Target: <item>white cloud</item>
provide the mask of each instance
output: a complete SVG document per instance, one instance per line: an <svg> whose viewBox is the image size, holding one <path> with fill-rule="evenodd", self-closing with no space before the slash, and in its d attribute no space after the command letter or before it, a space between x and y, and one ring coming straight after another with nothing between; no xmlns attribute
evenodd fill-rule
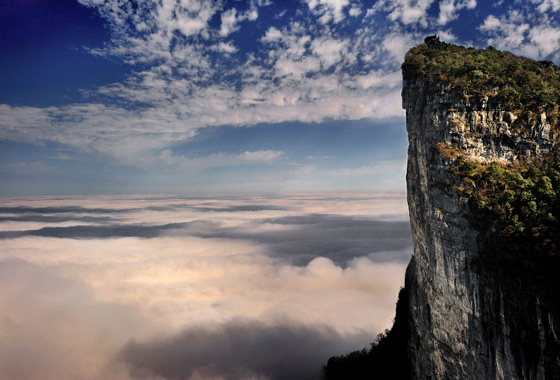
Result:
<svg viewBox="0 0 560 380"><path fill-rule="evenodd" d="M0 121L3 127L0 131L0 139L38 144L47 141L63 144L84 153L112 159L124 164L130 164L141 158L144 153L162 148L175 141L192 137L195 132L195 128L186 124L177 114L175 110L157 109L153 108L134 111L97 104L79 104L62 107L54 107L43 109L28 107L15 107L0 105Z"/></svg>
<svg viewBox="0 0 560 380"><path fill-rule="evenodd" d="M237 17L237 9L231 9L221 14L221 22L220 35L224 37L228 35L237 29L237 25L239 21Z"/></svg>
<svg viewBox="0 0 560 380"><path fill-rule="evenodd" d="M425 27L428 25L427 18L427 11L434 1L435 0L385 0L375 5L372 9L377 10L382 9L388 13L388 18L393 21L399 21L405 25L415 24L417 23Z"/></svg>
<svg viewBox="0 0 560 380"><path fill-rule="evenodd" d="M238 48L234 46L231 42L229 43L220 42L218 46L218 50L225 53L230 54L236 53L238 50Z"/></svg>
<svg viewBox="0 0 560 380"><path fill-rule="evenodd" d="M344 8L349 5L349 0L304 0L307 4L310 10L319 16L319 19L321 23L325 24L333 21L337 23L343 20L344 16L343 12Z"/></svg>
<svg viewBox="0 0 560 380"><path fill-rule="evenodd" d="M257 151L251 152L247 151L242 154L241 157L246 160L254 162L262 162L275 161L282 158L284 156L284 152L280 151L268 150Z"/></svg>
<svg viewBox="0 0 560 380"><path fill-rule="evenodd" d="M221 18L221 25L219 33L221 37L225 37L232 33L240 29L239 23L246 20L251 21L255 21L258 17L258 12L256 8L251 9L244 13L239 13L234 7L222 13Z"/></svg>
<svg viewBox="0 0 560 380"><path fill-rule="evenodd" d="M328 54L329 49L340 44L323 41L315 46L319 55L296 59L288 52L275 59L274 75L280 80L274 84L265 80L246 86L240 91L217 84L202 88L193 87L191 83L182 80L166 81L159 74L149 73L126 86L121 85L105 90L125 100L152 103L153 106L134 110L115 106L108 107L102 104L75 104L62 107L45 108L0 106L0 122L4 126L0 131L0 138L8 140L39 144L49 141L65 145L78 152L117 162L119 164L136 166L171 145L194 136L197 130L208 126L231 125L249 125L266 122L273 123L288 121L318 122L328 117L353 119L401 116L399 90L392 87L398 84L397 74L385 75L379 71L366 76L350 77L342 79L335 75L320 74L321 65L327 68L338 64L343 58L341 54ZM393 105L386 104L388 99L395 101ZM312 77L306 77L306 73L317 73ZM381 83L391 87L382 87Z"/></svg>
<svg viewBox="0 0 560 380"><path fill-rule="evenodd" d="M444 25L457 18L458 16L458 11L464 9L474 9L477 4L477 0L443 0L439 5L440 11L438 19L438 23L441 25Z"/></svg>
<svg viewBox="0 0 560 380"><path fill-rule="evenodd" d="M183 1L168 0L158 1L149 0L141 6L135 7L124 6L119 0L111 0L102 3L90 0L80 0L81 4L94 8L109 22L114 33L113 44L104 51L116 55L125 56L131 62L151 62L157 59L170 59L170 48L174 39L174 31L179 31L187 37L198 35L208 38L208 21L220 10L220 3L216 1L193 0ZM135 34L139 31L140 35Z"/></svg>
<svg viewBox="0 0 560 380"><path fill-rule="evenodd" d="M311 50L318 58L323 69L327 69L339 62L348 54L349 41L330 39L332 38L316 38L311 43Z"/></svg>
<svg viewBox="0 0 560 380"><path fill-rule="evenodd" d="M539 57L547 57L556 53L557 53L560 48L560 28L549 25L539 25L530 29L528 34L528 38L538 49Z"/></svg>
<svg viewBox="0 0 560 380"><path fill-rule="evenodd" d="M283 77L288 76L292 77L296 80L300 80L308 73L316 72L320 70L321 66L320 60L314 57L308 57L302 58L298 60L291 59L290 57L280 57L276 62L276 77Z"/></svg>
<svg viewBox="0 0 560 380"><path fill-rule="evenodd" d="M264 42L274 42L278 41L282 39L282 32L276 28L274 27L270 27L267 31L265 35L266 36L263 36L261 40Z"/></svg>
<svg viewBox="0 0 560 380"><path fill-rule="evenodd" d="M350 9L349 11L349 15L353 17L355 17L359 16L362 12L363 11L359 7L354 4Z"/></svg>
<svg viewBox="0 0 560 380"><path fill-rule="evenodd" d="M387 72L380 70L375 70L366 75L358 76L357 75L356 80L360 87L365 89L372 88L396 88L400 86L402 82L402 76L401 71Z"/></svg>
<svg viewBox="0 0 560 380"><path fill-rule="evenodd" d="M519 11L510 11L507 15L501 16L499 19L490 14L479 28L481 31L486 32L497 37L488 38L489 43L503 49L516 49L522 46L526 34L530 27L528 23L524 22L524 18Z"/></svg>
<svg viewBox="0 0 560 380"><path fill-rule="evenodd" d="M388 52L389 52L390 56L397 65L404 61L404 57L407 51L414 46L421 40L418 35L408 33L404 33L397 31L393 32L385 35L382 43L382 47Z"/></svg>
<svg viewBox="0 0 560 380"><path fill-rule="evenodd" d="M448 42L452 42L457 40L457 38L453 33L451 29L446 29L448 30L438 30L436 34L440 37L441 40Z"/></svg>
<svg viewBox="0 0 560 380"><path fill-rule="evenodd" d="M483 32L487 37L487 43L499 49L508 51L535 59L558 59L560 56L558 53L560 46L560 26L549 17L538 17L530 11L528 14L524 8L519 10L511 10L506 14L499 17L489 15L480 26L479 30Z"/></svg>
<svg viewBox="0 0 560 380"><path fill-rule="evenodd" d="M366 13L366 18L382 12L390 21L402 23L406 27L419 27L427 29L439 25L445 25L458 18L458 11L465 9L471 10L476 8L477 0L443 0L439 1L431 0L382 0L375 3ZM439 6L439 14L435 18L428 11L435 6Z"/></svg>
<svg viewBox="0 0 560 380"><path fill-rule="evenodd" d="M554 12L558 12L560 9L560 0L531 0L531 3L537 5L537 10L542 13L545 13L550 11Z"/></svg>
<svg viewBox="0 0 560 380"><path fill-rule="evenodd" d="M491 32L499 30L501 26L501 23L499 19L492 15L489 15L484 21L484 22L479 28L480 30L485 31L489 31Z"/></svg>

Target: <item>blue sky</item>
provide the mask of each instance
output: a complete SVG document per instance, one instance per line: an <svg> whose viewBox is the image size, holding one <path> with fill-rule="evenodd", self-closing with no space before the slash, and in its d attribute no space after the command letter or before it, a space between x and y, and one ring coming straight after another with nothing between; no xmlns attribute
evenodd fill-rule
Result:
<svg viewBox="0 0 560 380"><path fill-rule="evenodd" d="M426 35L438 34L443 41L483 48L489 45L536 59L560 60L559 0L494 1L460 0L403 0L357 1L353 0L249 1L169 0L155 1L88 0L9 0L0 4L0 195L222 192L266 191L403 191L407 141L400 99L401 83L400 65L407 49L420 43Z"/></svg>

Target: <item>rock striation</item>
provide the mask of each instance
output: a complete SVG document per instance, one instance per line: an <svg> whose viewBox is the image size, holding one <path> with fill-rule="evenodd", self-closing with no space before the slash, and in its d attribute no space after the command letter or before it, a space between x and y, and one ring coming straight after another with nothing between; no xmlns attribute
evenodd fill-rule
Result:
<svg viewBox="0 0 560 380"><path fill-rule="evenodd" d="M463 89L439 82L427 72L420 72L403 64L403 86L402 99L409 140L407 182L410 217L415 250L406 275L409 329L408 346L413 379L459 379L463 380L498 379L525 379L529 380L560 379L560 318L557 295L548 293L537 281L528 281L522 276L512 277L496 275L491 271L484 273L477 269L476 260L499 249L491 236L472 220L470 203L458 190L440 184L458 183L459 179L450 172L450 160L439 153L435 147L439 143L460 147L466 158L480 162L512 162L519 159L539 159L551 153L558 145L558 137L546 112L541 112L520 130L520 114L491 93L471 96Z"/></svg>

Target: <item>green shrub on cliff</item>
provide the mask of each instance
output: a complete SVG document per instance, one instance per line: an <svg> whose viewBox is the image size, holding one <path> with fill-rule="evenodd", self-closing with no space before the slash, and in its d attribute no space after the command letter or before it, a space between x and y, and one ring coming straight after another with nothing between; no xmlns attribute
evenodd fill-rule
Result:
<svg viewBox="0 0 560 380"><path fill-rule="evenodd" d="M535 61L497 50L491 47L481 50L459 46L442 42L436 37L428 37L425 43L409 50L402 66L404 78L412 79L418 76L423 76L436 87L457 90L465 96L480 99L484 97L508 110L515 112L522 122L537 123L540 113L546 113L548 121L553 125L557 124L560 111L560 68L549 61Z"/></svg>
<svg viewBox="0 0 560 380"><path fill-rule="evenodd" d="M560 243L560 225L556 216L560 215L560 159L554 154L546 159L530 163L518 162L506 165L494 162L486 165L467 159L458 153L450 156L449 151L461 151L445 144L438 144L436 148L443 157L450 161L450 172L458 176L461 184L454 187L463 197L468 199L475 219L485 228L514 243L520 242L532 246L535 250L548 255L559 255Z"/></svg>

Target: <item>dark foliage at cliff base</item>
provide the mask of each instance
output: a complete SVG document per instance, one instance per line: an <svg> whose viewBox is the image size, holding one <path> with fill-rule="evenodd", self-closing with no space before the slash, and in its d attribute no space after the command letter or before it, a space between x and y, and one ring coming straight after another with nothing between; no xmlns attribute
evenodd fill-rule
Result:
<svg viewBox="0 0 560 380"><path fill-rule="evenodd" d="M459 46L442 42L435 36L426 38L427 42L409 50L402 66L404 76L408 78L422 76L439 89L454 90L466 97L486 97L489 101L515 113L521 119L517 122L521 126L525 123L537 123L541 113L545 112L551 125L556 126L560 118L560 68L549 61L536 61L497 50L491 47L481 50Z"/></svg>
<svg viewBox="0 0 560 380"><path fill-rule="evenodd" d="M393 327L384 334L380 334L378 343L371 343L371 348L352 352L343 356L331 357L324 369L324 376L326 380L373 380L377 379L406 380L410 379L410 364L407 353L408 323L408 294L404 288L400 290L396 311L396 315Z"/></svg>

